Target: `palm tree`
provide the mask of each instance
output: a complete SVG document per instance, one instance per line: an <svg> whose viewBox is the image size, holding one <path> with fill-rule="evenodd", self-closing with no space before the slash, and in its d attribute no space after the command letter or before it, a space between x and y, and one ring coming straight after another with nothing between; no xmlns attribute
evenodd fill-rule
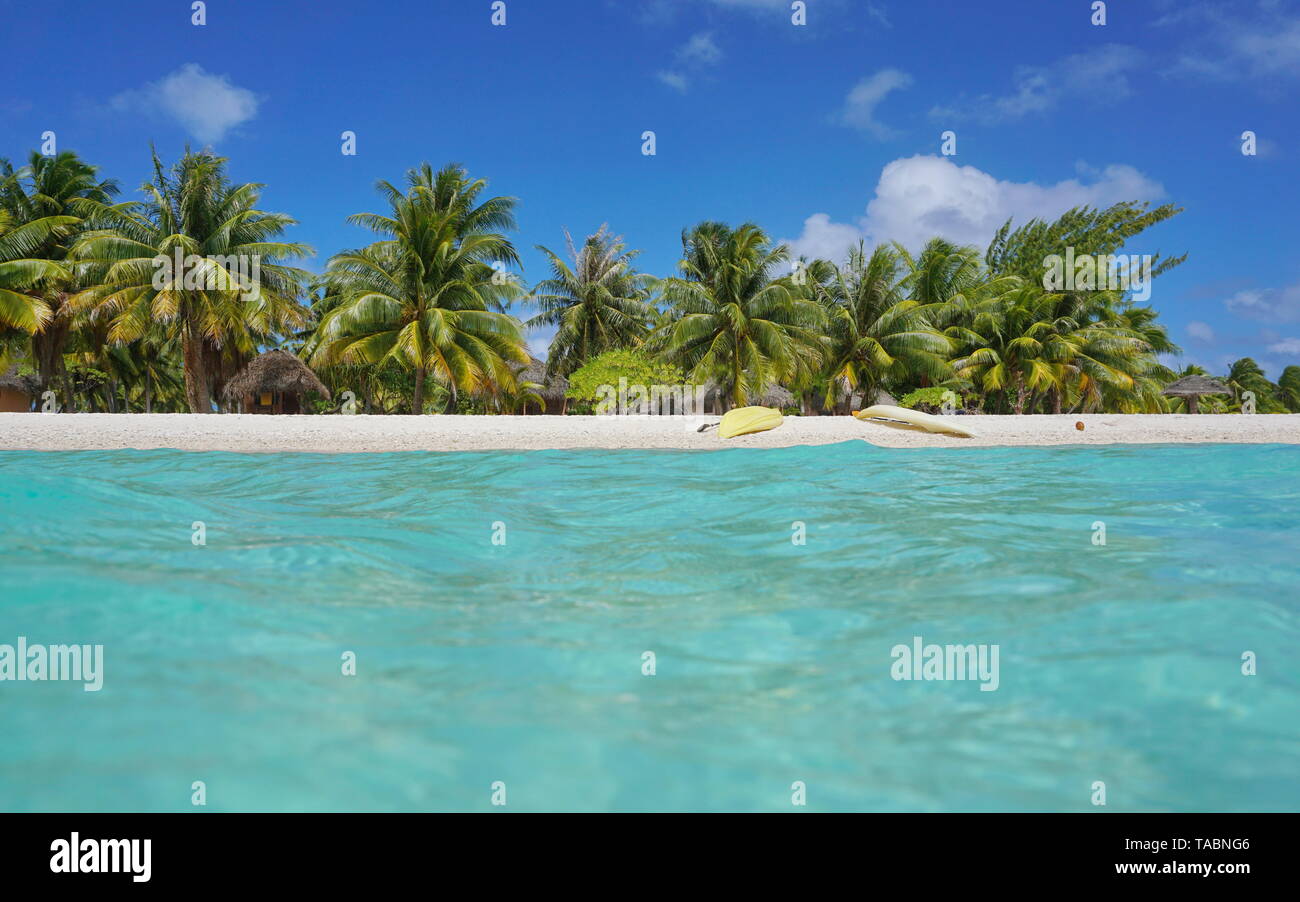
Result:
<svg viewBox="0 0 1300 902"><path fill-rule="evenodd" d="M60 231L70 230L78 221L74 216L47 217L14 227L12 213L0 208L0 328L18 330L29 335L39 331L53 317L51 307L41 296L40 286L70 278L69 270L55 261L29 257Z"/></svg>
<svg viewBox="0 0 1300 902"><path fill-rule="evenodd" d="M790 381L813 372L822 360L821 333L817 332L826 320L820 305L797 286L790 275L776 277L776 271L789 261L789 251L784 245L773 248L766 234L757 226L747 223L734 230L722 223L706 222L683 234L682 277L664 280L663 295L676 317L654 334L651 347L662 350L670 362L681 365L696 382L712 380L718 384L724 404L744 405L749 397L762 394L773 382Z"/></svg>
<svg viewBox="0 0 1300 902"><path fill-rule="evenodd" d="M1032 394L1058 389L1063 381L1065 361L1071 356L1070 339L1061 335L1054 326L1051 307L1056 299L1036 286L1023 284L1008 292L987 298L973 309L969 325L949 334L959 334L970 348L952 362L958 377L971 379L984 394L995 410L1004 409L1006 394L1011 394L1010 406L1016 414L1024 414Z"/></svg>
<svg viewBox="0 0 1300 902"><path fill-rule="evenodd" d="M903 298L899 291L901 254L894 248L879 245L869 257L861 243L849 255L846 267L834 268L829 282L814 280L828 313L828 337L827 366L821 371L822 391L828 407L836 396L860 389L868 404L886 384L912 384L920 377L937 382L951 373L947 358L952 349L950 340L931 325L926 316L940 306Z"/></svg>
<svg viewBox="0 0 1300 902"><path fill-rule="evenodd" d="M1265 413L1284 412L1287 406L1279 399L1279 387L1268 380L1264 371L1253 358L1246 357L1234 362L1224 380L1233 391L1235 400L1240 402L1245 391L1253 392L1257 400L1257 410Z"/></svg>
<svg viewBox="0 0 1300 902"><path fill-rule="evenodd" d="M1286 408L1293 413L1300 413L1300 366L1290 365L1284 369L1278 381L1280 399Z"/></svg>
<svg viewBox="0 0 1300 902"><path fill-rule="evenodd" d="M1158 361L1156 353L1178 353L1178 347L1170 341L1164 327L1156 323L1153 309L1130 303L1117 291L1071 291L1050 294L1048 308L1052 331L1059 337L1060 382L1030 404L1031 413L1037 403L1050 400L1052 412L1060 413L1065 403L1085 410L1110 410L1129 413L1165 411L1167 404L1161 393L1172 373Z"/></svg>
<svg viewBox="0 0 1300 902"><path fill-rule="evenodd" d="M74 202L74 209L101 226L81 234L70 256L85 263L98 282L69 300L75 311L94 319L109 319L108 341L127 344L147 336L156 323L181 344L187 402L192 413L211 413L214 393L220 390L219 380L257 352L259 345L306 322L306 312L299 299L309 274L280 262L312 253L306 245L273 240L297 222L287 215L257 210L261 184L233 184L226 174L226 160L207 151L187 152L168 172L154 153L154 179L141 187L148 200L110 205L91 199Z"/></svg>
<svg viewBox="0 0 1300 902"><path fill-rule="evenodd" d="M1066 403L1076 407L1130 412L1167 410L1169 402L1159 392L1172 375L1156 356L1178 350L1155 320L1155 311L1132 302L1121 287L1075 288L1068 284L1052 287L1054 300L1042 318L1061 339L1055 350L1067 356L1052 359L1060 374L1059 384L1029 398L1026 407L1031 412L1040 404L1058 413ZM1012 231L1009 220L992 239L984 258L993 277L1015 277L1024 285L1043 285L1047 260L1073 254L1099 261L1119 252L1133 237L1181 212L1173 204L1153 208L1138 202L1120 202L1104 209L1077 206L1051 222L1034 219ZM1183 263L1185 255L1165 259L1158 254L1150 260L1150 277L1155 277Z"/></svg>
<svg viewBox="0 0 1300 902"><path fill-rule="evenodd" d="M32 150L26 166L15 171L6 160L0 163L0 200L15 228L11 235L40 239L27 242L24 250L27 257L59 264L63 263L82 223L74 208L78 202L108 203L119 191L115 180L98 180L98 167L87 164L69 150L49 157ZM62 355L73 324L70 310L65 303L70 292L76 290L75 275L69 268L46 268L42 279L25 286L33 299L30 304L37 315L36 328L23 327L32 333L31 345L37 371L38 392L46 391L62 364ZM29 265L25 269L29 275L34 271Z"/></svg>
<svg viewBox="0 0 1300 902"><path fill-rule="evenodd" d="M503 386L491 401L491 407L500 413L510 415L525 414L530 405L545 412L545 400L539 392L546 386L540 383L518 378L513 386Z"/></svg>
<svg viewBox="0 0 1300 902"><path fill-rule="evenodd" d="M636 346L649 331L648 324L651 319L649 277L635 271L631 264L639 252L626 250L622 238L610 235L605 224L596 233L588 237L578 250L566 229L565 238L572 266L544 246L537 246L549 259L553 276L535 286L532 296L541 311L528 321L527 326L553 326L557 328L547 359L547 375L567 376L585 362L605 351Z"/></svg>
<svg viewBox="0 0 1300 902"><path fill-rule="evenodd" d="M926 243L919 254L914 257L902 244L895 243L894 248L903 265L904 273L898 287L910 299L924 305L953 305L952 312L1021 284L1013 277L996 274L987 269L981 261L979 251L971 246L959 246L937 236Z"/></svg>
<svg viewBox="0 0 1300 902"><path fill-rule="evenodd" d="M1171 368L1160 362L1159 355L1179 355L1182 349L1170 339L1166 327L1158 322L1158 313L1151 307L1123 301L1113 316L1114 324L1142 343L1145 347L1140 353L1129 355L1124 364L1134 380L1134 387L1125 397L1116 400L1117 409L1150 413L1167 411L1171 400L1162 395L1163 389L1177 377Z"/></svg>
<svg viewBox="0 0 1300 902"><path fill-rule="evenodd" d="M516 283L491 264L519 264L514 246L498 229L514 229L513 197L480 198L487 181L470 178L464 168L452 163L436 173L427 163L408 172L406 193L383 180L376 185L391 207L390 215L362 213L348 219L384 237L363 249L342 252L331 259L326 276L329 287L339 296L338 304L326 313L307 350L316 365L399 362L415 372L411 413L422 414L426 379L429 374L448 388L448 410L454 410L459 395L511 386L515 380L510 365L528 362L520 324L504 312L506 303L522 295Z"/></svg>

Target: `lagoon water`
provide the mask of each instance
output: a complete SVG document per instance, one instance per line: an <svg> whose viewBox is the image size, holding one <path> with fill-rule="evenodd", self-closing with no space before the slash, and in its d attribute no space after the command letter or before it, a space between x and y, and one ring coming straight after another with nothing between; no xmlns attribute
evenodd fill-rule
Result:
<svg viewBox="0 0 1300 902"><path fill-rule="evenodd" d="M86 693L78 682L0 682L0 811L190 810L193 781L205 781L208 811L492 810L492 783L504 782L508 810L791 810L792 783L806 784L807 810L1091 810L1096 781L1102 781L1108 810L1300 810L1300 448L1289 446L1134 446L894 451L858 444L709 453L628 451L254 455L160 451L0 453L0 642L103 644L103 689ZM926 643L999 646L997 691L973 681L895 681L890 650L921 636ZM1256 655L1258 674L1242 675L1244 652ZM356 654L356 676L341 674L345 652Z"/></svg>

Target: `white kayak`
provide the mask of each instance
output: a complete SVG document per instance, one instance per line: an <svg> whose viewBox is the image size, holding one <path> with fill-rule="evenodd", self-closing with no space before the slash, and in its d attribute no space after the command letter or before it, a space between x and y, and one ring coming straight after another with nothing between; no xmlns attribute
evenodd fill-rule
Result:
<svg viewBox="0 0 1300 902"><path fill-rule="evenodd" d="M965 437L973 437L972 433L953 423L954 417L940 417L909 409L890 405L875 405L863 410L854 412L853 415L860 420L876 420L888 424L902 424L919 428L932 433L945 433Z"/></svg>

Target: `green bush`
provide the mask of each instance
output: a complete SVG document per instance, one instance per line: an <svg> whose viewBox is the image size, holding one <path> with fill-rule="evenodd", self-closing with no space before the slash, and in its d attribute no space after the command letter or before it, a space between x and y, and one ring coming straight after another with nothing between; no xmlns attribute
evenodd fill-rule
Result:
<svg viewBox="0 0 1300 902"><path fill-rule="evenodd" d="M951 391L956 397L956 406L960 408L965 405L961 394L949 388L938 386L932 386L918 389L903 396L898 403L900 407L911 409L918 409L929 408L938 409L942 407L944 394Z"/></svg>
<svg viewBox="0 0 1300 902"><path fill-rule="evenodd" d="M659 361L643 351L631 349L619 349L605 352L590 360L570 375L566 396L580 402L593 403L601 399L601 386L618 386L620 378L626 379L628 385L676 385L684 383L684 374L677 366Z"/></svg>

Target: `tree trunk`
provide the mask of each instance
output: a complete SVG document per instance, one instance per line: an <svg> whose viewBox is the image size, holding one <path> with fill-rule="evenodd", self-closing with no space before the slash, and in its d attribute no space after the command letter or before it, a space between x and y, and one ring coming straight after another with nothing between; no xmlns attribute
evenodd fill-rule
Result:
<svg viewBox="0 0 1300 902"><path fill-rule="evenodd" d="M1027 394L1027 390L1022 377L1017 377L1016 398L1014 404L1014 413L1017 415L1023 415Z"/></svg>
<svg viewBox="0 0 1300 902"><path fill-rule="evenodd" d="M426 377L426 371L425 367L421 366L416 368L415 383L412 404L411 415L419 415L423 413L424 390L424 385Z"/></svg>
<svg viewBox="0 0 1300 902"><path fill-rule="evenodd" d="M62 355L62 349L66 341L68 330L67 323L57 316L46 328L32 336L33 353L36 359L38 374L38 396L51 387L58 373Z"/></svg>
<svg viewBox="0 0 1300 902"><path fill-rule="evenodd" d="M61 408L64 412L77 413L75 388L71 377L60 355L56 362L56 368L63 386L64 398L61 402L56 398L56 410Z"/></svg>
<svg viewBox="0 0 1300 902"><path fill-rule="evenodd" d="M456 414L458 409L458 392L454 382L449 383L449 391L448 400L444 410L444 414Z"/></svg>
<svg viewBox="0 0 1300 902"><path fill-rule="evenodd" d="M187 334L183 337L184 376L187 400L191 413L211 413L211 399L209 393L204 349L202 340Z"/></svg>

